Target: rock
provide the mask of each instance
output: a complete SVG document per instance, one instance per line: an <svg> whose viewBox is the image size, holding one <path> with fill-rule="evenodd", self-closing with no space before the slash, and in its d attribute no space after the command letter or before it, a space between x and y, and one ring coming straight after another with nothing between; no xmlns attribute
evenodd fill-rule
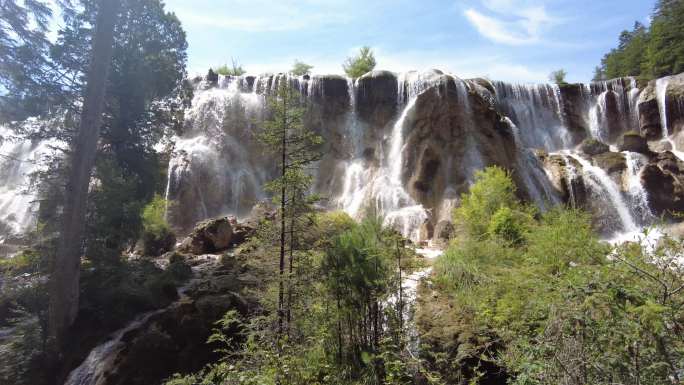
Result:
<svg viewBox="0 0 684 385"><path fill-rule="evenodd" d="M641 175L642 184L648 193L649 203L651 209L655 215L659 216L664 215L669 218L673 218L673 213L678 211L680 212L684 211L684 162L675 157L670 151L656 154L651 160L643 169Z"/></svg>
<svg viewBox="0 0 684 385"><path fill-rule="evenodd" d="M650 153L650 152L646 138L642 136L636 131L629 131L623 135L619 145L619 151L628 151L646 154Z"/></svg>
<svg viewBox="0 0 684 385"><path fill-rule="evenodd" d="M357 109L360 117L374 127L381 128L388 124L395 117L397 110L398 89L397 84L397 77L393 72L373 70L357 79Z"/></svg>
<svg viewBox="0 0 684 385"><path fill-rule="evenodd" d="M620 153L610 152L605 152L592 157L592 163L597 166L601 168L609 174L622 173L626 168L626 160L624 155Z"/></svg>
<svg viewBox="0 0 684 385"><path fill-rule="evenodd" d="M191 234L183 240L182 244L178 248L179 251L193 254L204 254L216 252L227 249L231 244L233 237L233 227L230 218L224 217L202 222L198 224Z"/></svg>
<svg viewBox="0 0 684 385"><path fill-rule="evenodd" d="M596 139L592 138L588 138L583 141L579 146L579 150L584 153L588 155L593 156L604 153L609 151L609 146L602 142Z"/></svg>
<svg viewBox="0 0 684 385"><path fill-rule="evenodd" d="M452 222L447 220L440 220L436 225L434 229L433 241L443 245L447 245L450 239L455 236L455 228Z"/></svg>
<svg viewBox="0 0 684 385"><path fill-rule="evenodd" d="M213 71L214 70L210 68L205 78L207 82L214 84L216 84L218 81L219 75Z"/></svg>
<svg viewBox="0 0 684 385"><path fill-rule="evenodd" d="M581 84L562 84L558 86L563 101L562 106L562 112L565 118L566 125L572 137L572 144L577 144L586 138L589 129L586 118L584 86Z"/></svg>
<svg viewBox="0 0 684 385"><path fill-rule="evenodd" d="M637 108L639 116L640 130L648 140L654 140L662 137L662 132L659 109L655 92L655 86L654 82L650 82L648 86L642 90L637 103Z"/></svg>
<svg viewBox="0 0 684 385"><path fill-rule="evenodd" d="M161 234L153 234L149 232L145 232L143 235L143 253L147 256L159 256L173 249L176 243L176 237L174 233L164 229Z"/></svg>

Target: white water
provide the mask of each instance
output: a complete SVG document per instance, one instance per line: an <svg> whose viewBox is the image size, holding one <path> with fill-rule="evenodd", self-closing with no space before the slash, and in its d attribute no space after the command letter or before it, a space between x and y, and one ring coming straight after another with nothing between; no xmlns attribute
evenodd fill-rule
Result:
<svg viewBox="0 0 684 385"><path fill-rule="evenodd" d="M625 201L616 184L607 174L604 170L591 164L590 162L577 154L566 153L566 155L576 160L582 167L584 180L590 184L594 191L602 192L603 197L609 201L616 211L621 223L622 228L622 232L631 233L639 231L639 228L635 222Z"/></svg>
<svg viewBox="0 0 684 385"><path fill-rule="evenodd" d="M625 155L627 170L625 174L627 191L630 198L630 205L634 216L640 225L646 225L652 222L654 216L650 210L648 194L641 182L641 171L648 160L645 155L627 151L621 153Z"/></svg>
<svg viewBox="0 0 684 385"><path fill-rule="evenodd" d="M20 235L29 230L36 222L35 212L37 208L37 188L30 177L37 172L46 170L48 157L56 152L55 148L62 147L62 143L55 140L31 141L17 138L13 131L6 127L0 125L0 179L1 183L0 188L0 245L4 242L7 236ZM37 126L44 123L34 119L29 119L24 124L24 129L29 129L33 126Z"/></svg>
<svg viewBox="0 0 684 385"><path fill-rule="evenodd" d="M678 150L675 143L671 138L668 124L667 109L667 89L670 81L670 77L665 77L656 80L656 97L659 109L659 113L661 122L662 136L662 140L668 143L671 148L671 152L678 158L684 162L684 152Z"/></svg>

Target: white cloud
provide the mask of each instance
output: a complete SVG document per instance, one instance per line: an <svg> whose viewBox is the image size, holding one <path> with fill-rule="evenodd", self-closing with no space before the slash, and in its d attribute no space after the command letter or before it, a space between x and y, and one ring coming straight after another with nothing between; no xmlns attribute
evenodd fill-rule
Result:
<svg viewBox="0 0 684 385"><path fill-rule="evenodd" d="M481 35L495 42L510 45L523 45L541 42L541 35L544 30L555 24L557 20L549 16L543 4L522 0L483 0L483 6L489 10L487 14L472 8L466 9L464 13L466 17Z"/></svg>

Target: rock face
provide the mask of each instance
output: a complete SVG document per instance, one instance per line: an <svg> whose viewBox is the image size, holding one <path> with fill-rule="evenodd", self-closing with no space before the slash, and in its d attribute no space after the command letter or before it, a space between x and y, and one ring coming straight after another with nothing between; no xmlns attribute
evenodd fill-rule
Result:
<svg viewBox="0 0 684 385"><path fill-rule="evenodd" d="M629 131L623 135L621 140L619 146L620 151L630 151L645 154L651 153L650 152L646 138L641 135L635 131Z"/></svg>
<svg viewBox="0 0 684 385"><path fill-rule="evenodd" d="M593 156L601 154L609 151L609 146L602 142L596 139L585 139L579 146L580 151L588 155Z"/></svg>
<svg viewBox="0 0 684 385"><path fill-rule="evenodd" d="M575 154L606 172L626 200L632 199L633 190L626 188L627 172L635 165L633 157L609 151L615 149L653 156L645 143L654 151L663 151L669 143L655 146L653 140L662 135L659 96L665 89L668 124L676 132L682 114L679 109L680 77L670 78L664 88L663 82L652 82L641 91L634 78L623 78L589 84L537 85L510 84L481 78L465 80L436 69L422 73L412 72L397 74L387 71L372 71L355 80L333 75L295 78L284 74L227 78L219 76L214 84L199 86L191 109L186 112L186 131L178 142L169 169L169 198L179 204L170 217L181 234L186 234L199 220L228 213L244 218L255 203L269 198L261 187L276 175L273 159L256 142L257 123L269 117L267 100L279 84L286 81L301 93L305 103L304 125L323 136L322 158L316 165L314 190L327 198L325 209L341 209L356 217L371 208L404 234L438 237L437 226L440 221L449 219L450 211L472 182L476 171L490 165L498 165L510 171L517 185L520 198L533 202L542 209L574 199L576 206L593 207L583 202L580 182L566 181L557 168L569 166L557 154ZM619 202L603 202L600 215L615 211ZM548 161L534 155L536 149L548 153ZM588 190L602 188L594 181L584 186ZM675 133L670 138L677 144Z"/></svg>
<svg viewBox="0 0 684 385"><path fill-rule="evenodd" d="M181 252L189 253L198 255L218 252L243 242L253 233L253 229L244 225L238 224L234 217L223 217L202 222L195 228L189 236L184 239L178 249Z"/></svg>
<svg viewBox="0 0 684 385"><path fill-rule="evenodd" d="M673 212L680 212L684 211L684 162L675 157L671 152L658 153L644 168L641 177L644 187L648 193L650 206L656 215L664 215L668 217L672 217Z"/></svg>

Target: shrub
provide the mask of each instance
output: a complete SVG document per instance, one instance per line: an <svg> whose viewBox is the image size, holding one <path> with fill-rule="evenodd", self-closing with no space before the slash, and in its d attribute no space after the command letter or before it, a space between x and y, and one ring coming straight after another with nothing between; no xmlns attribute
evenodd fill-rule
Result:
<svg viewBox="0 0 684 385"><path fill-rule="evenodd" d="M168 202L159 195L155 195L151 202L144 207L141 215L143 226L143 243L145 255L157 256L172 249L175 244L176 240L175 236L172 232L165 218L167 203Z"/></svg>
<svg viewBox="0 0 684 385"><path fill-rule="evenodd" d="M475 173L475 182L470 188L468 193L462 195L461 206L455 209L455 223L463 225L470 236L481 237L487 233L492 216L502 207L516 208L518 205L515 195L515 186L509 174L504 170L497 166L492 166Z"/></svg>

